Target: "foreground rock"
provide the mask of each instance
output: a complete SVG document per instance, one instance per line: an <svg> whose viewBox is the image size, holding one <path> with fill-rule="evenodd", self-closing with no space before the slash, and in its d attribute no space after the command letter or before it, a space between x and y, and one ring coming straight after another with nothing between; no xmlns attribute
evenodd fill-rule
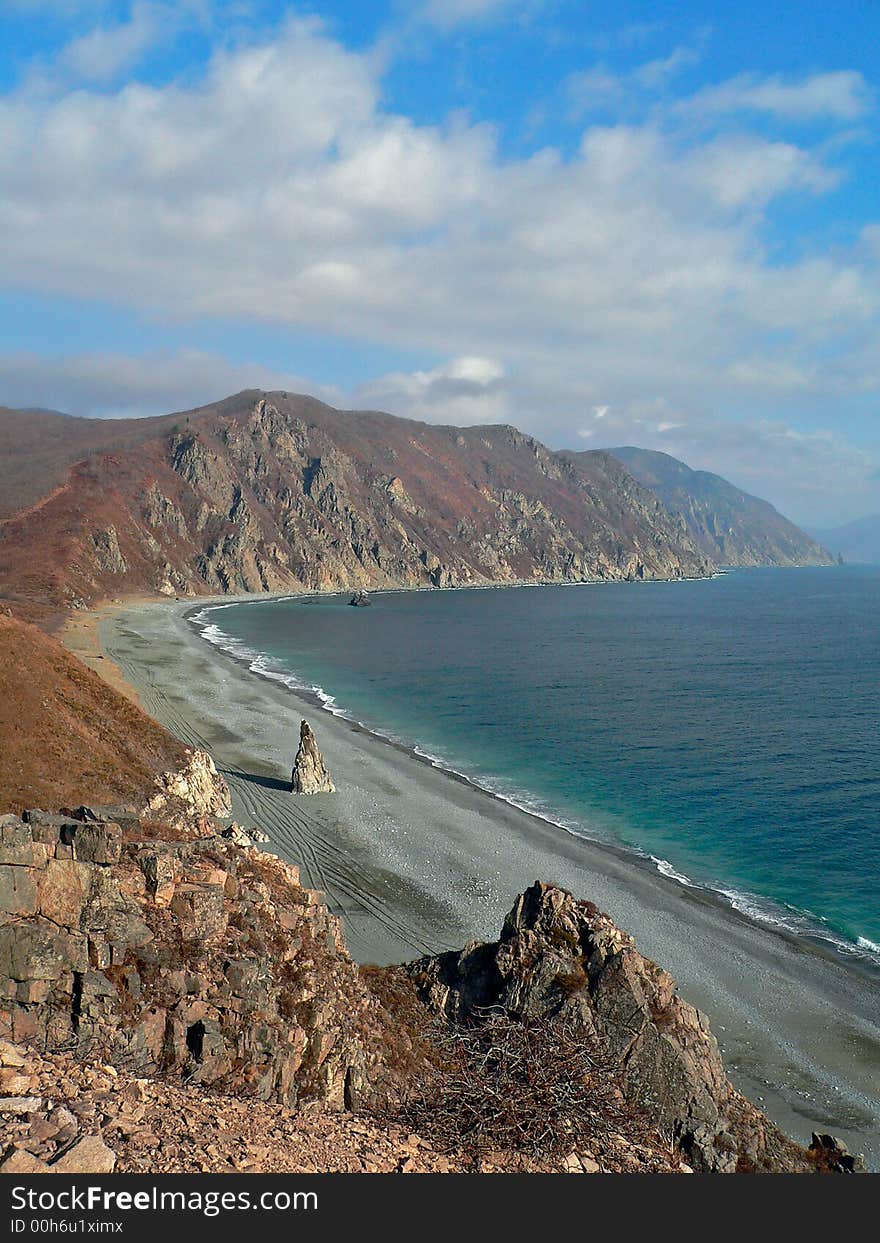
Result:
<svg viewBox="0 0 880 1243"><path fill-rule="evenodd" d="M578 901L560 888L537 883L520 897L505 921L499 940L420 960L407 969L427 1006L454 1022L470 1022L499 1009L521 1019L559 1019L609 1051L627 1098L653 1118L695 1169L703 1171L808 1170L812 1161L731 1086L706 1018L677 994L675 982L669 974L639 953L631 937L588 902ZM843 1168L829 1142L823 1150L829 1158L824 1168Z"/></svg>
<svg viewBox="0 0 880 1243"><path fill-rule="evenodd" d="M300 741L293 767L291 781L291 792L304 794L325 793L333 793L335 789L327 770L323 756L317 745L316 738L307 721L301 720Z"/></svg>
<svg viewBox="0 0 880 1243"><path fill-rule="evenodd" d="M0 1144L0 1174L115 1173L429 1173L465 1172L474 1168L462 1155L437 1152L423 1137L402 1126L313 1104L296 1109L280 1103L230 1096L198 1084L146 1078L104 1063L78 1060L70 1053L47 1055L0 1042L0 1067L6 1053L19 1059L41 1097L37 1113L7 1118ZM671 1172L678 1167L664 1154L630 1152L602 1162L571 1154L560 1160L530 1163L513 1154L495 1153L480 1165L484 1172L506 1171L586 1173L621 1169Z"/></svg>
<svg viewBox="0 0 880 1243"><path fill-rule="evenodd" d="M170 827L101 819L102 808L79 807L75 813L0 816L0 1168L12 1172L226 1169L439 1169L559 1171L855 1170L859 1164L830 1136L817 1136L810 1153L790 1142L730 1086L704 1018L676 995L674 982L594 907L550 886L536 885L518 900L498 940L400 968L356 968L345 948L338 922L316 892L302 888L297 870L256 849L240 826L189 840L176 840ZM480 1060L479 1042L461 1035L484 1023L487 1007L516 1021L537 1021L542 1066L558 1061L565 1075L535 1093L516 1067L508 1080ZM497 1128L492 1100L505 1099L506 1085L516 1089L516 1127ZM473 1118L475 1094L485 1142L469 1144L457 1122ZM432 1124L430 1094L436 1088L453 1136ZM471 1060L463 1078L447 1056L453 1044ZM501 1042L516 1054L524 1032L501 1027ZM330 1117L356 1111L370 1115L340 1124ZM308 1149L314 1135L325 1136L326 1148Z"/></svg>
<svg viewBox="0 0 880 1243"><path fill-rule="evenodd" d="M0 1037L45 1048L65 1048L135 1067L145 1074L182 1073L195 1082L223 1085L225 1090L291 1104L303 1099L321 1099L337 1109L357 1101L365 1090L368 1069L376 1059L370 1028L381 1028L381 1018L344 949L338 923L314 892L301 887L297 870L262 852L217 835L192 841L124 841L119 824L71 821L67 816L42 816L33 824L6 815L0 823ZM9 1093L23 1097L25 1084L9 1077Z"/></svg>
<svg viewBox="0 0 880 1243"><path fill-rule="evenodd" d="M186 751L186 763L178 770L163 772L155 781L156 791L146 805L145 815L160 818L169 825L183 832L199 825L203 829L216 819L227 819L231 814L231 795L225 779L218 774L211 755L199 750Z"/></svg>
<svg viewBox="0 0 880 1243"><path fill-rule="evenodd" d="M632 1145L622 1136L574 1151L536 1156L516 1150L482 1152L438 1150L398 1119L398 1102L425 1079L434 1055L429 1045L432 1022L411 987L382 992L380 970L358 971L346 952L337 922L314 892L301 888L296 870L242 842L253 840L236 826L220 835L187 841L153 839L130 842L119 825L95 818L98 808L80 808L90 819L44 813L0 817L0 1170L12 1173L134 1171L324 1170L417 1172L430 1170L677 1171L681 1162L659 1135Z"/></svg>

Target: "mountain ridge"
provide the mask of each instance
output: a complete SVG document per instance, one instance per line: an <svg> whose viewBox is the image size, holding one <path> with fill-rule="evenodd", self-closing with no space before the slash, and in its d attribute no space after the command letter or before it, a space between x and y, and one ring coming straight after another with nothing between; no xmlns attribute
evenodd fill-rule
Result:
<svg viewBox="0 0 880 1243"><path fill-rule="evenodd" d="M766 565L796 566L807 565L830 565L834 560L828 551L783 515L769 502L744 491L714 472L695 470L678 459L659 451L624 446L607 450L622 461L635 478L654 491L672 514L681 518L692 541L718 565L742 567Z"/></svg>
<svg viewBox="0 0 880 1243"><path fill-rule="evenodd" d="M126 592L179 595L604 581L699 577L712 573L730 543L707 541L706 527L719 525L701 509L699 523L668 501L617 454L607 451L557 452L508 424L460 427L419 422L378 411L338 410L308 395L250 389L192 410L140 419L83 419L54 412L0 410L0 594L38 619ZM788 541L756 540L728 564L824 563L822 551L765 502L746 499ZM735 495L747 497L721 478L707 475Z"/></svg>
<svg viewBox="0 0 880 1243"><path fill-rule="evenodd" d="M573 464L510 426L459 428L425 424L374 411L339 411L307 396L246 390L219 403L151 420L85 421L1 412L0 447L11 444L0 478L10 502L0 520L0 582L3 590L59 610L129 590L178 594L614 580L705 575L713 568L676 526L652 492L640 485L615 458L600 452Z"/></svg>

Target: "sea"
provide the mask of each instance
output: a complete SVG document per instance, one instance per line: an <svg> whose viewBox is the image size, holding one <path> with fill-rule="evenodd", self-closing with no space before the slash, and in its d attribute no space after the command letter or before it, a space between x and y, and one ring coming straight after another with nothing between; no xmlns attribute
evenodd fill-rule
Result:
<svg viewBox="0 0 880 1243"><path fill-rule="evenodd" d="M843 954L880 967L880 567L733 570L705 580L373 593L369 608L349 607L350 594L274 598L205 607L190 618L204 638L248 663L253 672L312 695L329 712L344 716L569 832L627 849L680 883L709 890L753 919L832 944Z"/></svg>

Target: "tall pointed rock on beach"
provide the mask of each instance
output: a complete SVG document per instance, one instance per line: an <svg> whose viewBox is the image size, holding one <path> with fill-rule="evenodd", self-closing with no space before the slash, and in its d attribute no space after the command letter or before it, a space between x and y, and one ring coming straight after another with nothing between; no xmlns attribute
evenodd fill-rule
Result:
<svg viewBox="0 0 880 1243"><path fill-rule="evenodd" d="M330 793L336 790L331 780L322 754L318 747L314 733L306 720L301 721L300 742L293 766L291 781L291 792L309 794L325 792Z"/></svg>

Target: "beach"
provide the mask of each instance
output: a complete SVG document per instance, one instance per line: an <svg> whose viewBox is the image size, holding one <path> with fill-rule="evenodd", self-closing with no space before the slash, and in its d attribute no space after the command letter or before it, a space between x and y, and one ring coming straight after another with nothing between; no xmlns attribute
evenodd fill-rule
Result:
<svg viewBox="0 0 880 1243"><path fill-rule="evenodd" d="M324 891L331 909L342 918L349 950L359 962L391 963L462 946L472 939L494 939L516 895L536 879L556 883L599 905L636 938L638 947L675 975L682 995L707 1013L735 1084L790 1134L807 1141L812 1130L832 1131L877 1168L880 1156L880 980L828 947L756 924L704 891L684 886L628 853L573 836L321 708L317 702L252 672L247 665L207 644L185 618L196 606L190 601L127 604L99 612L92 621L100 646L88 662L105 676L125 684L141 705L183 742L209 751L232 789L234 818L269 833L271 850L300 867L305 884ZM296 796L289 793L289 776L302 716L310 720L338 791L334 795ZM90 644L80 631L80 650Z"/></svg>

